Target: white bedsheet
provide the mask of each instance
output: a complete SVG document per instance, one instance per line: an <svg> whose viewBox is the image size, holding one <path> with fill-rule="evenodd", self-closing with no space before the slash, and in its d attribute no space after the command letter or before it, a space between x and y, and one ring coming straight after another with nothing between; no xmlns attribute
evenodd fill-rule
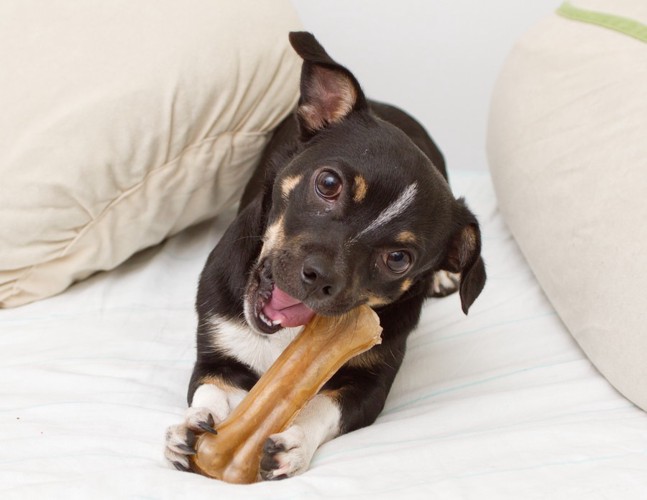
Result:
<svg viewBox="0 0 647 500"><path fill-rule="evenodd" d="M490 181L486 173L454 172L451 180L456 194L464 196L481 221L488 283L467 318L461 313L458 296L428 301L418 330L409 339L407 356L380 419L372 426L331 441L317 451L310 471L298 478L239 487L168 468L162 456L165 429L183 416L186 389L194 358L194 296L198 276L208 253L227 224L229 217L188 230L158 247L139 254L115 271L95 276L59 296L14 310L0 310L0 498L207 498L211 499L414 498L588 498L647 498L647 415L625 400L599 375L576 345L545 298L499 215Z"/></svg>

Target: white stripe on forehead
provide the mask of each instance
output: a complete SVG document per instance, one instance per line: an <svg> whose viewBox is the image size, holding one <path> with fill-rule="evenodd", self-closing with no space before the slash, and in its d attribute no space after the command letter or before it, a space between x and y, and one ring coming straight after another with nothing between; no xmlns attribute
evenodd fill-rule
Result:
<svg viewBox="0 0 647 500"><path fill-rule="evenodd" d="M397 199L382 211L375 220L374 220L353 239L357 239L363 235L385 225L392 220L404 213L413 202L417 193L417 183L414 182L408 186L400 195Z"/></svg>

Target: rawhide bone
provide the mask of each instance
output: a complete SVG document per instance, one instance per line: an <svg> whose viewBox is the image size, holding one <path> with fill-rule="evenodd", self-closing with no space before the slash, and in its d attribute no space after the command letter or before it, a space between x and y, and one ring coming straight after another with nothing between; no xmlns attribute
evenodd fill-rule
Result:
<svg viewBox="0 0 647 500"><path fill-rule="evenodd" d="M264 443L269 436L286 429L299 412L344 363L380 342L381 329L377 314L367 306L360 306L339 317L315 316L288 346L225 421L217 427L217 434L203 433L196 442L196 454L192 458L192 470L207 476L233 483L252 483L260 480L259 469Z"/></svg>

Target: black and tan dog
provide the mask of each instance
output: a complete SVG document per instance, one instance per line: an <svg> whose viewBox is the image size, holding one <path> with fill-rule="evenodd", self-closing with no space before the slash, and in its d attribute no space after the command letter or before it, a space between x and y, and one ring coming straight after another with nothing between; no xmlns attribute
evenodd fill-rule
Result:
<svg viewBox="0 0 647 500"><path fill-rule="evenodd" d="M464 313L483 289L486 277L480 253L480 235L478 222L462 201L454 198L447 183L443 157L423 128L404 112L387 105L367 101L354 75L331 59L310 33L290 33L291 44L303 60L300 100L297 111L277 128L243 197L239 213L209 257L200 279L196 308L199 316L197 339L197 358L188 393L189 408L182 423L168 429L165 457L180 470L188 470L196 434L213 431L314 314L337 315L362 304L369 304L379 315L383 331L383 342L343 366L299 415L291 427L267 440L261 465L262 479L279 479L305 472L317 447L338 435L372 424L384 406L385 400L404 356L407 337L418 322L423 302L428 295L445 295L458 289Z"/></svg>

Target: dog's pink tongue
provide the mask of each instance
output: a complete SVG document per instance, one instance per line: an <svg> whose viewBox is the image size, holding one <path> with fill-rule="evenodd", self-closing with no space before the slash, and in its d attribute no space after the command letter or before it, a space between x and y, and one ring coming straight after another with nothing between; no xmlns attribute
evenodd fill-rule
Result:
<svg viewBox="0 0 647 500"><path fill-rule="evenodd" d="M270 300L263 309L263 313L272 321L279 321L283 327L291 327L304 325L309 322L315 313L304 304L286 293L275 286L273 290Z"/></svg>

